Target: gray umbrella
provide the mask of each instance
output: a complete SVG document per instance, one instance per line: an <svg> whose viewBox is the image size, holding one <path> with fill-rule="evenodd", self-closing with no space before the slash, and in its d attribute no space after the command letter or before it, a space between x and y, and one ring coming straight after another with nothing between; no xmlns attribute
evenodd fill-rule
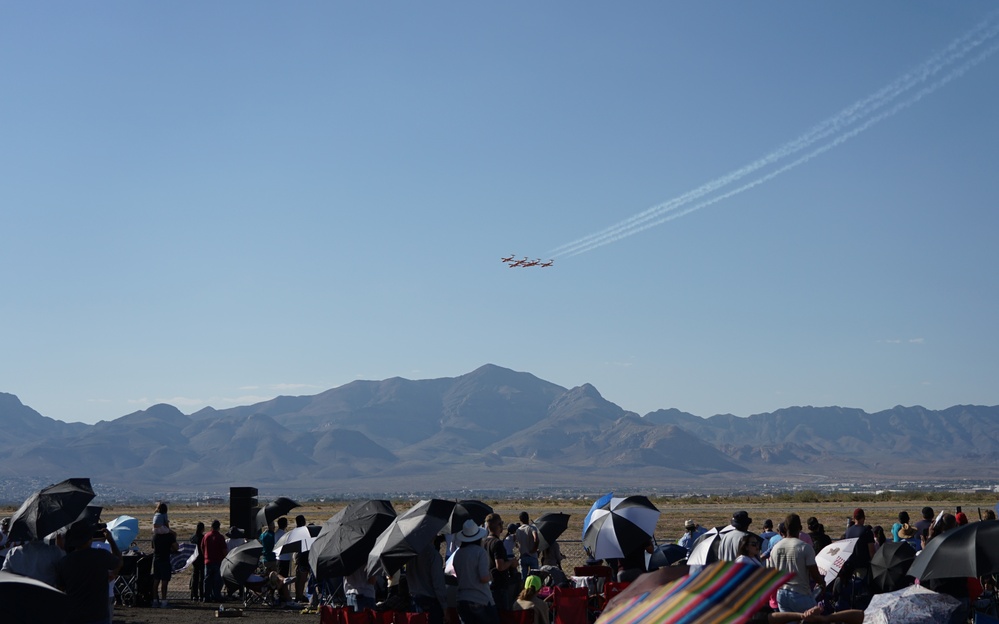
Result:
<svg viewBox="0 0 999 624"><path fill-rule="evenodd" d="M366 569L369 575L374 575L383 570L387 574L394 574L411 558L421 553L425 547L432 543L436 535L449 523L455 502L439 499L421 501L401 515L396 517L389 526L377 539L368 557Z"/></svg>
<svg viewBox="0 0 999 624"><path fill-rule="evenodd" d="M73 478L44 488L27 499L12 517L9 541L26 541L40 539L76 521L86 510L88 504L95 496L89 478Z"/></svg>
<svg viewBox="0 0 999 624"><path fill-rule="evenodd" d="M274 521L278 518L287 514L293 509L300 506L296 501L286 497L278 497L263 508L259 510L256 519L258 532L269 523Z"/></svg>
<svg viewBox="0 0 999 624"><path fill-rule="evenodd" d="M66 620L67 598L65 593L40 581L27 577L7 572L0 571L0 604L2 604L3 622L13 624L61 624Z"/></svg>
<svg viewBox="0 0 999 624"><path fill-rule="evenodd" d="M319 580L350 574L365 565L379 535L391 525L396 516L395 510L388 500L369 500L353 502L328 520L323 526L309 553L310 568Z"/></svg>
<svg viewBox="0 0 999 624"><path fill-rule="evenodd" d="M253 539L229 551L221 563L220 572L223 579L235 585L243 585L249 576L256 571L260 557L263 552L263 546L259 540Z"/></svg>

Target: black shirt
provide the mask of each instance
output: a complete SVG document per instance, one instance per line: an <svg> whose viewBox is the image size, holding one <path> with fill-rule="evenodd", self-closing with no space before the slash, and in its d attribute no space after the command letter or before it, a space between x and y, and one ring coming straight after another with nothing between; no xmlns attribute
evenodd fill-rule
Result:
<svg viewBox="0 0 999 624"><path fill-rule="evenodd" d="M84 547L69 553L55 565L59 584L68 595L67 622L91 622L108 619L109 572L115 570L119 564L120 560L107 550Z"/></svg>

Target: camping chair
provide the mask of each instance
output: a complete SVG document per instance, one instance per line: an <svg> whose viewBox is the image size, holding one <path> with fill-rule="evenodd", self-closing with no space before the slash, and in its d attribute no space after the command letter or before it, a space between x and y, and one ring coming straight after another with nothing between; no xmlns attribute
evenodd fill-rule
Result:
<svg viewBox="0 0 999 624"><path fill-rule="evenodd" d="M600 597L599 611L603 611L611 600L627 587L631 584L628 582L623 582L607 581L604 586L604 590Z"/></svg>
<svg viewBox="0 0 999 624"><path fill-rule="evenodd" d="M138 556L122 556L122 566L114 583L115 603L125 606L137 606L138 599L137 570Z"/></svg>
<svg viewBox="0 0 999 624"><path fill-rule="evenodd" d="M589 597L587 588L568 588L556 587L554 591L554 598L555 624L581 624L589 621L587 610Z"/></svg>

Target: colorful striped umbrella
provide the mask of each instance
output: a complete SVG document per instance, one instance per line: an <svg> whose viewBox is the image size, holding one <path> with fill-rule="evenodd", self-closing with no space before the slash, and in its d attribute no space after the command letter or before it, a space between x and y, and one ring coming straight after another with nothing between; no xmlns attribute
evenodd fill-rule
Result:
<svg viewBox="0 0 999 624"><path fill-rule="evenodd" d="M697 575L684 577L657 589L612 606L601 614L597 624L743 624L773 596L779 587L794 576L776 569L724 561L708 565Z"/></svg>

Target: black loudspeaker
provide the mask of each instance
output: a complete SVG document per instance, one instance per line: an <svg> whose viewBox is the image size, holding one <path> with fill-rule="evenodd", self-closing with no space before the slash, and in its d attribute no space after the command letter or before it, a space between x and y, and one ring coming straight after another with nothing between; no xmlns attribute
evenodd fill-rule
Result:
<svg viewBox="0 0 999 624"><path fill-rule="evenodd" d="M255 528L255 518L258 510L257 497L258 492L256 488L250 487L230 487L230 526L237 527L243 530L248 538L253 535Z"/></svg>

